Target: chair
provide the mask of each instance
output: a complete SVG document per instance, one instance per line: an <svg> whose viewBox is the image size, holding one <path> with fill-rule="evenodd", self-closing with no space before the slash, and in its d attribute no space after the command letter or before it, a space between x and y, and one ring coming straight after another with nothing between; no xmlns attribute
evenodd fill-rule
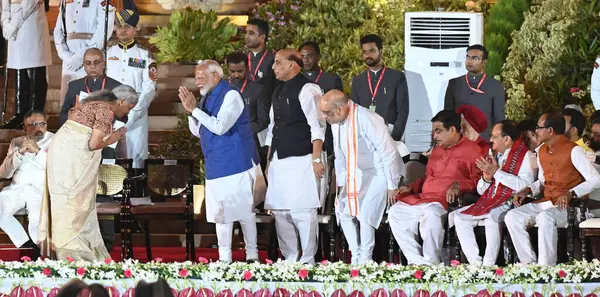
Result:
<svg viewBox="0 0 600 297"><path fill-rule="evenodd" d="M121 205L123 201L125 186L129 179L133 162L133 159L104 159L100 165L98 187L97 195L102 195L105 199L99 199L102 201L97 205L96 209L99 221L114 221L116 217L121 215ZM124 257L126 253L126 232L121 228L121 256Z"/></svg>
<svg viewBox="0 0 600 297"><path fill-rule="evenodd" d="M127 233L127 258L133 258L131 235L133 228L133 222L141 222L145 240L147 259L152 260L150 231L148 222L154 220L183 220L185 224L186 248L185 256L187 260L195 260L193 198L193 165L195 161L190 159L167 160L159 159L147 159L145 163L145 175L129 179L127 190L122 208L122 223ZM132 198L130 194L131 182L136 178L146 178L147 193L151 193L152 205L132 205Z"/></svg>
<svg viewBox="0 0 600 297"><path fill-rule="evenodd" d="M425 175L428 158L420 153L411 153L403 158L405 165L405 177L401 181L399 186L408 185L412 183ZM382 227L388 231L389 236L387 246L387 262L393 263L396 262L395 257L395 252L398 251L398 261L401 262L401 253L392 232L391 226L389 224L388 216L386 211L382 220L383 224Z"/></svg>

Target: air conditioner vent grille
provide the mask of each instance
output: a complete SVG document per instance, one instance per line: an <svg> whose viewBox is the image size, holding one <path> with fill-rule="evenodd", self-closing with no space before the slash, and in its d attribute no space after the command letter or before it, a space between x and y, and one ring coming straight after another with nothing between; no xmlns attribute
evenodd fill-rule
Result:
<svg viewBox="0 0 600 297"><path fill-rule="evenodd" d="M434 49L448 49L466 47L470 45L470 18L446 18L424 17L410 19L410 46Z"/></svg>

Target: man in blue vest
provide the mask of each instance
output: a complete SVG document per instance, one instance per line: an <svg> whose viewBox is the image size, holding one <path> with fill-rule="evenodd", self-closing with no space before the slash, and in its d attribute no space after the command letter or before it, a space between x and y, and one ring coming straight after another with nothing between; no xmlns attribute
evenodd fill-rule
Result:
<svg viewBox="0 0 600 297"><path fill-rule="evenodd" d="M206 183L206 203L207 221L215 223L219 250L219 261L232 262L231 244L232 240L233 222L239 221L244 237L247 261L258 261L253 192L257 172L260 172L260 162L251 128L249 113L239 91L223 79L223 70L217 62L212 60L204 60L195 69L195 83L202 96L199 106L195 96L183 86L179 90L179 97L184 107L189 113L189 128L192 134L200 138L200 143L205 159Z"/></svg>

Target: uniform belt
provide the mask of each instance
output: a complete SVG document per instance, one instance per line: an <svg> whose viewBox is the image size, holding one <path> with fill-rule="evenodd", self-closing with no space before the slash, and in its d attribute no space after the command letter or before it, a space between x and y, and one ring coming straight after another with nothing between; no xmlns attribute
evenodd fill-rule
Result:
<svg viewBox="0 0 600 297"><path fill-rule="evenodd" d="M93 34L91 33L68 33L67 38L67 40L82 39L88 40L92 38Z"/></svg>

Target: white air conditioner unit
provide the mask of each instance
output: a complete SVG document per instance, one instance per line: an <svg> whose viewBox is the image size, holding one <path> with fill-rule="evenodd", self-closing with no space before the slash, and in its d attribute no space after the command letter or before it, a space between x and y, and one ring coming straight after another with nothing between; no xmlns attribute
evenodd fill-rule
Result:
<svg viewBox="0 0 600 297"><path fill-rule="evenodd" d="M405 142L412 152L422 152L428 150L431 146L431 118L444 107L444 100L446 88L450 79L466 74L466 70L464 65L467 47L476 44L483 44L483 17L482 13L464 12L407 12L405 16L405 72L409 91L410 103L409 116L404 136Z"/></svg>

